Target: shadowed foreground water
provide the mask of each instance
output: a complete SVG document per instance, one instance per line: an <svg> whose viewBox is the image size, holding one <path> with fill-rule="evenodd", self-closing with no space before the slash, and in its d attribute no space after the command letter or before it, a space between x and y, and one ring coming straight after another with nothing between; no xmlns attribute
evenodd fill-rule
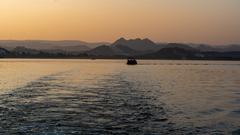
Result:
<svg viewBox="0 0 240 135"><path fill-rule="evenodd" d="M8 69L20 70L21 74L16 71L15 76L6 79L0 78L1 82L6 82L1 88L3 92L0 96L0 134L240 134L240 68L239 62L173 61L140 61L138 66L128 66L123 63L126 61L105 61L69 60L24 60L19 62L19 60L11 60L7 67L4 74L9 74ZM24 75L22 79L15 82L9 82L11 86L9 90L8 81L17 78ZM3 60L0 64L0 71L4 71L1 67L7 62ZM14 69L17 64L19 69Z"/></svg>

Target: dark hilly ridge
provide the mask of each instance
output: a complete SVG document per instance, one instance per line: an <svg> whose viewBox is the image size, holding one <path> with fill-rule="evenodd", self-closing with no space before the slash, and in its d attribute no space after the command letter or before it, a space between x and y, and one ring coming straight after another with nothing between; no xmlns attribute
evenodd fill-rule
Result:
<svg viewBox="0 0 240 135"><path fill-rule="evenodd" d="M208 45L196 45L177 43L158 44L153 42L148 39L133 39L127 40L123 38L121 38L119 39L109 46L101 46L89 51L87 54L89 55L96 56L102 56L100 57L109 56L107 57L112 56L112 57L116 56L131 57L135 57L141 59L204 59L214 59L233 60L240 59L240 55L239 57L240 52L236 49L239 45L233 47L231 46L219 46L215 47ZM237 50L238 51L231 51L233 50Z"/></svg>
<svg viewBox="0 0 240 135"><path fill-rule="evenodd" d="M127 40L123 38L121 38L119 39L112 44L111 46L116 47L120 45L123 46L127 47L138 52L149 52L153 51L157 49L161 49L159 48L161 47L152 41L146 38L147 39L139 39L141 38Z"/></svg>
<svg viewBox="0 0 240 135"><path fill-rule="evenodd" d="M106 45L102 45L102 46L97 47L91 50L86 52L88 55L97 56L114 56L118 54L111 48L111 47Z"/></svg>
<svg viewBox="0 0 240 135"><path fill-rule="evenodd" d="M89 43L81 41L73 40L52 41L44 40L22 40L24 41L18 40L1 40L0 43L0 47L10 50L12 50L15 48L20 46L23 47L31 49L40 50L60 50L68 52L78 52L78 53L90 50L94 48L103 44L109 44L104 42L94 43Z"/></svg>
<svg viewBox="0 0 240 135"><path fill-rule="evenodd" d="M187 45L195 48L203 52L233 52L240 51L240 43L238 46L238 44L222 45L215 45L215 46L203 44L189 44Z"/></svg>
<svg viewBox="0 0 240 135"><path fill-rule="evenodd" d="M140 56L144 57L146 56L151 57L149 56L154 57L154 55L158 56L159 50L163 49L164 55L170 55L168 54L173 52L171 51L175 49L173 48L178 48L184 50L184 52L180 54L186 53L193 52L191 51L197 52L198 50L185 44L172 43L166 44L157 44L148 39L142 39L136 38L138 39L133 39L127 40L123 38L121 38L119 39L109 46L105 46L107 45L100 46L87 52L87 54L91 55L100 56ZM170 51L169 53L165 53L165 50L166 48L166 51Z"/></svg>
<svg viewBox="0 0 240 135"><path fill-rule="evenodd" d="M141 38L127 40L122 37L111 44L103 44L97 43L90 47L90 42L89 44L84 42L76 41L13 41L0 41L0 57L9 58L111 58L120 58L135 57L139 59L200 59L205 60L209 59L224 60L240 60L240 45L210 46L212 45L198 44L169 43L156 43L148 39L139 39Z"/></svg>
<svg viewBox="0 0 240 135"><path fill-rule="evenodd" d="M103 56L107 54L109 56L133 56L142 54L151 53L156 51L163 47L155 43L148 39L142 39L136 38L138 39L133 39L127 40L123 38L121 38L117 40L112 44L108 46L104 45L96 48L87 52L87 54L99 56Z"/></svg>
<svg viewBox="0 0 240 135"><path fill-rule="evenodd" d="M165 59L182 60L240 60L240 51L224 52L213 52L215 51L209 52L203 52L194 48L195 49L189 49L177 47L168 47L161 49L154 53L147 54L139 56L135 56L136 58L143 59Z"/></svg>
<svg viewBox="0 0 240 135"><path fill-rule="evenodd" d="M129 56L137 54L138 53L134 50L125 46L121 45L115 46L111 46L104 45L97 47L91 50L86 52L88 55L97 56Z"/></svg>
<svg viewBox="0 0 240 135"><path fill-rule="evenodd" d="M189 49L178 47L169 47L161 49L158 51L153 53L147 54L141 56L137 56L138 58L149 59L194 59L198 58L203 57L203 55L200 51L193 49L187 48Z"/></svg>

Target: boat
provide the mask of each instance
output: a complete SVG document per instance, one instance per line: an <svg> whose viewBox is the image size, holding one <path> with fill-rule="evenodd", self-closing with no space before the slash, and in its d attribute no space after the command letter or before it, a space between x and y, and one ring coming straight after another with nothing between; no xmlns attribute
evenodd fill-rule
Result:
<svg viewBox="0 0 240 135"><path fill-rule="evenodd" d="M127 65L137 65L137 60L133 58L128 58L127 61Z"/></svg>

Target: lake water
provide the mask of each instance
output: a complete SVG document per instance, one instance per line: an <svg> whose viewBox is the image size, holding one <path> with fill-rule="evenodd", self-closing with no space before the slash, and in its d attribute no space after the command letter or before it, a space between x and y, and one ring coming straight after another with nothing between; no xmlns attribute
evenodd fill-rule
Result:
<svg viewBox="0 0 240 135"><path fill-rule="evenodd" d="M124 60L45 60L3 59L0 62L0 134L97 134L178 134L240 134L240 62L234 61L144 61L139 61L139 65L133 66L127 66Z"/></svg>

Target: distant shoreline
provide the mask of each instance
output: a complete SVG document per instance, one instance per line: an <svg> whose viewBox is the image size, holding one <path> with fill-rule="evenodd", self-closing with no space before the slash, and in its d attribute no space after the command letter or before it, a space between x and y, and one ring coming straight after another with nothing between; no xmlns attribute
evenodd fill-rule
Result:
<svg viewBox="0 0 240 135"><path fill-rule="evenodd" d="M55 60L63 59L68 60L72 59L77 60L77 59L82 60L94 60L92 61L97 60L125 60L128 58L106 58L108 57L104 58L103 57L101 58L89 58L85 57L80 58L76 57L61 57L57 58L53 57L6 57L4 58L0 58L0 60L15 59L54 59L52 60L57 59ZM240 59L229 59L231 58L227 59L159 59L155 58L157 59L143 58L135 58L138 60L167 60L182 61L240 61Z"/></svg>
<svg viewBox="0 0 240 135"><path fill-rule="evenodd" d="M19 41L10 41L6 42L0 41L0 58L26 59L126 59L129 57L133 57L137 59L150 60L215 60L236 61L240 61L240 45L232 45L217 47L218 46L203 45L201 44L197 45L178 43L172 43L162 44L156 43L147 38L143 39L138 38L136 39L130 39L120 38L113 43L107 45L103 45L100 43L93 44L89 43L72 41L58 41L60 42L48 41L25 41L27 42Z"/></svg>

